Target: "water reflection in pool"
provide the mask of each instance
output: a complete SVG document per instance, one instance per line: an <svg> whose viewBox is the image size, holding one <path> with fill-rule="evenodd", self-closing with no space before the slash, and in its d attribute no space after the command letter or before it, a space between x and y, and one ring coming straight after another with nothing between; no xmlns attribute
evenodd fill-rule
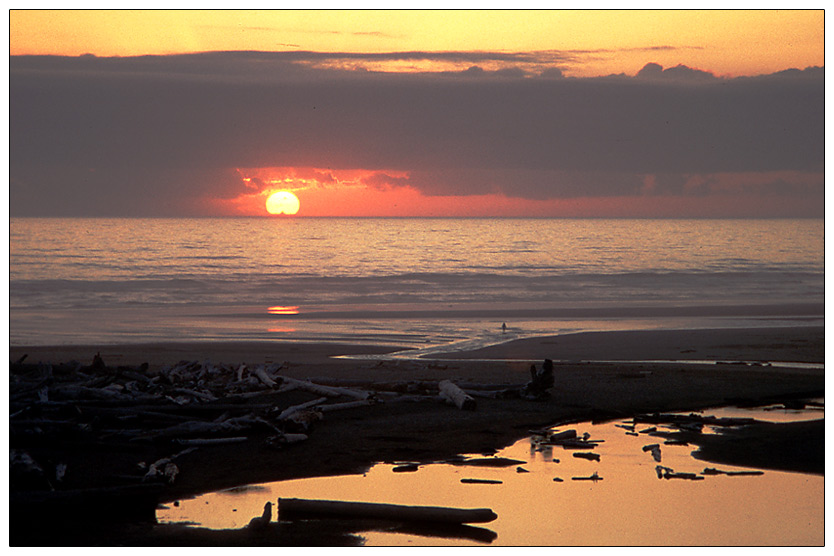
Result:
<svg viewBox="0 0 834 556"><path fill-rule="evenodd" d="M575 429L580 436L587 432L590 438L602 440L594 449L572 449L542 444L538 436L529 437L499 451L496 456L524 461L507 467L484 467L442 463L419 465L411 472L393 472L403 463L374 465L366 474L275 482L202 495L157 511L160 523L188 523L209 528L241 528L262 511L264 502L280 498L305 498L473 508L492 508L499 519L479 526L484 534L433 536L419 531L405 532L377 531L361 533L367 546L418 545L497 545L520 546L543 545L822 545L824 541L824 476L766 470L761 476L703 474L706 467L727 471L750 471L746 468L713 464L692 458L693 446L663 444L665 439L643 432L654 425L637 425L633 431L626 428L630 421L599 424L577 424L557 430ZM823 413L726 409L704 412L719 417L752 417L763 420L786 421L823 418ZM700 480L661 479L658 465L680 474L695 474ZM660 463L644 447L659 443ZM576 457L577 452L598 454L598 462L594 456ZM464 482L460 479L499 481L490 483ZM575 480L595 476L600 480Z"/></svg>

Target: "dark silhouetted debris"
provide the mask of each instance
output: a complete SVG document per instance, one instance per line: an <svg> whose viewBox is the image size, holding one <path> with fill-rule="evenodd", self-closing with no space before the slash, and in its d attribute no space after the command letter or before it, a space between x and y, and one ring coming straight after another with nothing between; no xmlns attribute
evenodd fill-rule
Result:
<svg viewBox="0 0 834 556"><path fill-rule="evenodd" d="M594 472L591 476L587 477L572 477L573 482L574 481L589 481L596 482L602 480L603 480L603 478L599 476L597 472Z"/></svg>
<svg viewBox="0 0 834 556"><path fill-rule="evenodd" d="M545 359L540 369L537 369L535 365L531 365L530 371L531 375L531 381L526 384L521 393L521 396L526 399L535 400L547 399L550 395L549 390L554 385L553 362L549 359Z"/></svg>
<svg viewBox="0 0 834 556"><path fill-rule="evenodd" d="M272 520L272 503L268 501L265 504L262 515L258 517L252 518L247 526L248 529L257 530L263 530L267 528Z"/></svg>
<svg viewBox="0 0 834 556"><path fill-rule="evenodd" d="M396 473L407 472L414 472L419 469L419 465L415 463L407 464L397 466L391 470Z"/></svg>
<svg viewBox="0 0 834 556"><path fill-rule="evenodd" d="M459 524L466 523L481 523L493 521L499 516L487 508L465 509L430 506L414 506L376 503L321 500L310 500L290 498L278 498L279 515L282 520L296 516L313 516L321 518L377 519L403 521L436 522Z"/></svg>

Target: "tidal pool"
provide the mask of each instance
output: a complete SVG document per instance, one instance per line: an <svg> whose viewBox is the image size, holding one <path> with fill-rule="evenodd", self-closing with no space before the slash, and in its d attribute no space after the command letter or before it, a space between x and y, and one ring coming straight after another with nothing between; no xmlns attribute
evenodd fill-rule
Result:
<svg viewBox="0 0 834 556"><path fill-rule="evenodd" d="M412 472L393 472L405 462L379 463L364 474L274 482L209 493L158 509L157 518L160 523L188 523L194 526L216 529L241 528L262 512L265 502L285 498L302 498L470 508L490 508L499 515L495 521L473 525L465 534L384 530L360 532L367 546L499 545L510 546L577 546L738 545L747 546L824 545L824 476L766 470L760 475L703 474L707 467L733 473L752 469L700 461L691 455L698 446L664 444L665 439L644 431L655 427L662 432L664 425L638 424L630 431L631 420L597 424L581 423L552 429L558 431L573 429L601 442L593 449L570 449L541 443L542 436L533 435L498 451L494 456L524 461L501 468L442 463L421 464ZM823 410L805 410L721 408L702 412L715 417L750 417L773 423L824 418ZM681 474L693 473L699 479L662 478L658 465ZM660 462L644 447L659 443ZM497 483L462 483L461 478L501 481ZM599 455L599 461L574 455L588 452ZM483 459L483 454L469 454L469 458ZM703 432L715 432L714 427L705 427Z"/></svg>

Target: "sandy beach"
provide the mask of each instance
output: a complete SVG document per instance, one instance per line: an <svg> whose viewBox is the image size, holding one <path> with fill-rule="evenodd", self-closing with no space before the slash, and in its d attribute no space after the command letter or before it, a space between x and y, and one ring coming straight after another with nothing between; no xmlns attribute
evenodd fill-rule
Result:
<svg viewBox="0 0 834 556"><path fill-rule="evenodd" d="M490 453L526 435L528 430L560 423L621 418L643 413L694 410L731 404L824 398L824 370L815 368L782 368L766 364L770 361L824 363L824 327L770 329L603 332L518 340L472 352L442 355L435 360L360 360L333 356L392 352L392 348L333 344L259 343L206 343L100 346L11 347L10 358L13 363L26 355L24 365L12 365L12 380L37 372L36 362L89 364L97 352L108 369L146 365L150 377L164 366L186 361L255 365L280 364L280 375L327 384L395 383L429 384L448 379L458 383L516 388L528 382L530 362L553 358L555 383L547 400L478 398L476 410L466 411L436 401L413 403L381 403L328 414L304 442L278 449L265 449L266 432L252 433L246 443L229 446L206 446L177 460L180 471L175 482L161 489L158 500L163 502L207 491L266 481L361 472L378 461L435 461L464 453ZM210 544L323 545L352 544L350 535L313 536L298 526L276 527L268 538L251 539L240 532L202 532L129 520L105 529L82 521L58 528L48 540L39 535L31 520L42 509L34 502L38 497L12 483L11 545L187 545ZM39 442L13 435L11 448L26 447L36 459L65 462L69 468L63 488L74 491L116 485L117 478L136 474L135 463L169 455L172 447L159 443L85 442L59 437ZM820 425L801 437L805 449L791 456L778 431L768 431L768 449L741 453L729 443L708 448L717 462L726 457L743 464L824 473L824 429ZM289 393L267 392L239 410L266 413L265 407L285 408L317 397L296 390ZM720 364L655 363L659 360L716 360Z"/></svg>

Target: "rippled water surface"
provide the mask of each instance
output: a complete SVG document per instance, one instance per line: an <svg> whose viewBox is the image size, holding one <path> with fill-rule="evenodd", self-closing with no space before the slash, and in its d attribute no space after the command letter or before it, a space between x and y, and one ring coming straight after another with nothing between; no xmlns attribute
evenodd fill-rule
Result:
<svg viewBox="0 0 834 556"><path fill-rule="evenodd" d="M107 343L205 339L360 340L393 343L443 342L445 338L464 339L496 330L504 321L527 334L577 330L577 326L561 323L571 316L553 316L562 309L604 309L607 321L634 317L629 308L705 305L716 307L824 303L824 222L820 220L614 220L570 219L278 219L256 218L198 219L50 219L12 218L10 224L10 340L12 344ZM779 309L775 316L794 317L790 310ZM578 329L596 329L593 322Z"/></svg>

